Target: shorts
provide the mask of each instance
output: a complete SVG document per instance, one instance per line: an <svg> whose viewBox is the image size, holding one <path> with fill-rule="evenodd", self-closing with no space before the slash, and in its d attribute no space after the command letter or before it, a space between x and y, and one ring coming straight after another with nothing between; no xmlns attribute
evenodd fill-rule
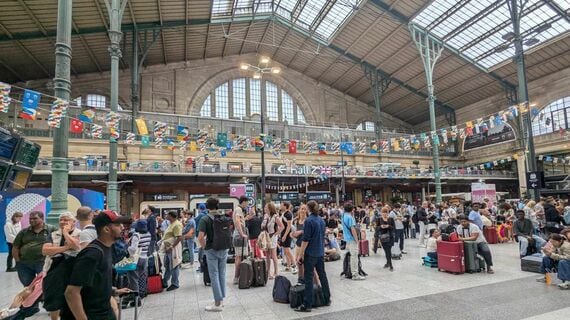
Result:
<svg viewBox="0 0 570 320"><path fill-rule="evenodd" d="M275 234L271 237L271 240L270 249L275 249L277 248L278 240L279 235Z"/></svg>
<svg viewBox="0 0 570 320"><path fill-rule="evenodd" d="M280 244L282 248L291 248L292 240L292 238L288 236L289 237L286 237L285 241L280 241ZM281 239L282 238L278 239L281 240Z"/></svg>

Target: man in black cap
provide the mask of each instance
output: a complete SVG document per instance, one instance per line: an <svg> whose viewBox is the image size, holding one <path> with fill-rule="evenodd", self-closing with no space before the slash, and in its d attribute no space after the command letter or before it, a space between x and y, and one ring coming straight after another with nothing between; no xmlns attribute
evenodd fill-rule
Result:
<svg viewBox="0 0 570 320"><path fill-rule="evenodd" d="M128 288L118 289L112 288L112 246L115 240L121 237L122 223L130 223L130 218L121 216L110 210L104 210L92 220L97 232L97 238L81 251L77 257L65 293L67 304L61 311L61 320L72 319L82 320L95 319L115 320L116 316L113 311L110 303L112 295L124 294L130 292Z"/></svg>

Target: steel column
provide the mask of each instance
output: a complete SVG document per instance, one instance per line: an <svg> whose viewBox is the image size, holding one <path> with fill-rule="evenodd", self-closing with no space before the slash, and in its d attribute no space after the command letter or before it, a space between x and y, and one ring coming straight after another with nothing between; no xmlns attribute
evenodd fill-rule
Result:
<svg viewBox="0 0 570 320"><path fill-rule="evenodd" d="M381 139L382 131L383 124L381 114L381 106L382 98L384 94L387 90L391 82L391 79L385 77L376 69L367 64L362 64L363 72L364 70L365 75L369 81L371 90L372 90L374 98L376 114L375 128L376 134L376 138L378 141Z"/></svg>
<svg viewBox="0 0 570 320"><path fill-rule="evenodd" d="M138 85L139 87L139 63L138 40L138 32L133 30L132 35L132 50L131 73L131 96L132 118L132 126L131 130L133 133L136 132L136 120L138 116L139 100L140 99L139 94Z"/></svg>
<svg viewBox="0 0 570 320"><path fill-rule="evenodd" d="M442 42L434 38L426 31L419 28L410 23L409 27L412 37L419 51L423 63L426 76L427 85L430 120L430 126L431 132L437 131L436 123L435 106L436 98L434 94L433 75L434 68L437 61L440 57L444 47ZM434 171L436 198L436 203L439 204L442 200L440 167L439 160L439 146L432 142L432 151L434 166Z"/></svg>
<svg viewBox="0 0 570 320"><path fill-rule="evenodd" d="M62 100L69 101L71 94L71 82L70 78L72 54L71 47L72 15L72 0L58 0L58 9L57 32L55 48L55 60L54 95ZM68 140L69 118L63 117L59 128L54 129L53 147L52 172L51 189L52 187L52 206L50 214L47 220L50 224L57 225L59 220L59 215L66 211L68 207L67 197L68 193Z"/></svg>
<svg viewBox="0 0 570 320"><path fill-rule="evenodd" d="M127 0L105 0L110 21L109 37L111 43L108 50L111 57L111 79L110 110L117 113L118 107L119 75L119 64L122 54L120 44L122 36L121 29L121 23L123 14L126 6ZM117 139L110 139L109 143L110 147L109 154L109 175L107 187L107 208L111 210L118 211L119 207L120 196L117 183L117 173L118 169L117 154Z"/></svg>
<svg viewBox="0 0 570 320"><path fill-rule="evenodd" d="M526 162L527 172L534 172L538 171L537 166L537 162L535 154L534 141L529 105L529 101L525 62L524 58L523 41L520 28L522 15L526 2L521 2L517 0L511 0L507 2L511 16L513 27L514 37L513 41L515 48L515 54L514 61L517 66L518 90L518 100L519 104L524 104L526 112L521 112L523 133L523 139L526 133L527 142L526 146L527 150L526 154ZM531 189L533 190L528 192L529 197L535 200L539 200L540 194L539 189Z"/></svg>

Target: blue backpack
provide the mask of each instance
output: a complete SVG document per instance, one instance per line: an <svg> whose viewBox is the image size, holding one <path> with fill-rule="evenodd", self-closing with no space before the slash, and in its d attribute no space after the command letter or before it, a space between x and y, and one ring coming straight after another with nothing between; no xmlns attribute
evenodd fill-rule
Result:
<svg viewBox="0 0 570 320"><path fill-rule="evenodd" d="M113 243L112 248L112 263L115 264L127 257L129 257L128 246L124 239L120 238L122 239L118 239Z"/></svg>

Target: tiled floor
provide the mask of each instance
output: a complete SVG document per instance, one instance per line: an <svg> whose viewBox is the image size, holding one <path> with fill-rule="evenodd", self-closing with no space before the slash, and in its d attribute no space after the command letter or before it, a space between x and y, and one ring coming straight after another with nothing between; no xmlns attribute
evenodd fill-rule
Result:
<svg viewBox="0 0 570 320"><path fill-rule="evenodd" d="M403 259L394 262L395 271L391 272L382 268L386 258L380 254L362 258L363 268L369 275L365 281L354 281L339 278L343 261L325 263L331 289L333 304L329 307L314 309L310 316L324 315L333 319L343 314L341 311L350 309L361 310L382 310L390 306L407 309L427 310L426 301L430 301L430 307L445 309L449 307L446 299L432 299L440 294L447 296L450 291L460 295L466 292L480 292L479 298L470 300L482 308L493 303L492 296L486 297L486 290L502 290L506 296L518 287L528 291L528 300L505 300L507 308L528 307L534 289L545 287L532 279L536 275L520 271L520 266L516 244L491 245L496 273L492 275L483 273L475 274L454 275L423 267L420 259L426 249L417 247L417 240L412 240L405 246L408 253ZM210 287L204 287L201 274L189 269L181 270L181 286L179 290L149 296L145 299L143 307L139 309L139 319L145 320L154 319L293 319L309 315L296 313L286 305L272 302L272 281L266 287L239 290L231 282L233 275L233 265L228 265L227 284L227 295L224 311L219 313L206 313L203 308L212 301L212 292ZM0 272L0 282L2 286L0 293L1 306L7 305L20 287L16 274ZM541 313L554 311L552 318L545 315L544 319L553 319L557 315L570 315L570 309L557 310L553 308L548 310L539 309ZM360 319L373 319L388 318L369 311L365 312L359 311ZM550 294L570 296L570 291L560 292L553 286L547 289ZM540 313L529 313L524 316L510 317L509 320L520 319L540 315ZM31 319L47 319L47 315L44 311ZM123 319L133 318L132 310L126 310ZM458 310L452 319L464 319ZM494 317L481 317L477 319L497 319ZM569 304L562 304L558 308L566 308ZM293 281L296 276L286 274ZM2 271L5 256L2 256ZM385 314L394 315L393 311Z"/></svg>

